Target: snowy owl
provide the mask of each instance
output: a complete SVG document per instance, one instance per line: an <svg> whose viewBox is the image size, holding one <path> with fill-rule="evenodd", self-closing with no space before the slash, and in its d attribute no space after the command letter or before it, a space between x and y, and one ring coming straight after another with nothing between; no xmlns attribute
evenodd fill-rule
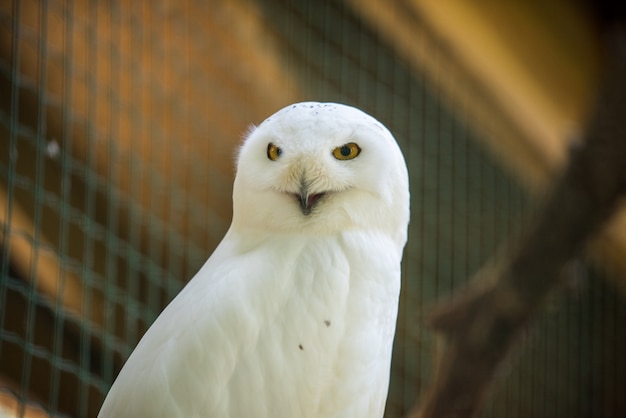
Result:
<svg viewBox="0 0 626 418"><path fill-rule="evenodd" d="M356 108L340 104L307 102L286 107L250 131L239 152L233 195L233 216L230 228L208 261L154 322L127 361L108 394L100 412L99 417L207 417L256 418L331 417L362 418L383 416L389 384L391 355L399 297L401 260L409 219L409 190L406 164L394 137L381 123Z"/></svg>

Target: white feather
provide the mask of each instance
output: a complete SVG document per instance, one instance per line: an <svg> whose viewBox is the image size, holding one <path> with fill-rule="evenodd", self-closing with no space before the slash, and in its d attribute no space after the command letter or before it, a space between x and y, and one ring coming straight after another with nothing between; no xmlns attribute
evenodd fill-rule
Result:
<svg viewBox="0 0 626 418"><path fill-rule="evenodd" d="M102 406L99 417L382 417L388 389L391 355L400 286L400 265L409 217L408 175L402 154L391 134L379 122L355 108L337 104L301 103L281 110L250 133L240 152L233 196L233 222L225 237L205 265L153 323L125 364ZM358 157L344 162L333 158L332 150L349 142L356 142L362 150ZM308 215L303 212L295 195L302 192L303 184L309 193L324 193ZM283 150L276 162L267 158L267 146L271 141Z"/></svg>

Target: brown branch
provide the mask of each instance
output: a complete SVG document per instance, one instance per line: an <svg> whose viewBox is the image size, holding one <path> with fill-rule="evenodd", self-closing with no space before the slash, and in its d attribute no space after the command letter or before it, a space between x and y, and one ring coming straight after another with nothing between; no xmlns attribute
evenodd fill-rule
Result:
<svg viewBox="0 0 626 418"><path fill-rule="evenodd" d="M424 399L415 407L410 416L416 418L471 417L477 414L487 395L490 384L498 368L502 364L521 331L541 305L549 292L557 287L561 271L567 262L581 253L589 239L597 233L613 214L626 190L626 71L626 29L618 25L607 37L607 74L595 111L584 140L572 153L570 163L546 200L534 223L520 242L509 254L483 269L464 293L436 311L430 325L443 337L444 345L432 384Z"/></svg>

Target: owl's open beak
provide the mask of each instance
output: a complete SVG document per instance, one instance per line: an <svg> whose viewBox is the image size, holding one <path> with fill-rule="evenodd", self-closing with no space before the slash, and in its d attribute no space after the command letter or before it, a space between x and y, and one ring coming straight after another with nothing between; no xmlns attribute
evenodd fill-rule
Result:
<svg viewBox="0 0 626 418"><path fill-rule="evenodd" d="M305 216L310 214L312 210L315 205L324 195L324 193L319 193L309 194L307 190L305 189L297 196L299 200L302 212Z"/></svg>

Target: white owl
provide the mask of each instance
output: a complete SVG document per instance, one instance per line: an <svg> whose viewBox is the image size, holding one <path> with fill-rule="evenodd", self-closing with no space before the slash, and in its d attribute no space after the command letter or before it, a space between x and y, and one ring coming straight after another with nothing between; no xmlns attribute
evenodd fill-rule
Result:
<svg viewBox="0 0 626 418"><path fill-rule="evenodd" d="M306 102L289 106L271 116L249 134L240 151L233 193L233 220L227 234L207 262L150 327L122 369L102 406L99 417L218 417L247 418L342 417L350 418L383 417L389 382L391 354L397 314L402 252L406 241L409 218L408 174L402 153L390 132L378 121L359 110L342 104Z"/></svg>

